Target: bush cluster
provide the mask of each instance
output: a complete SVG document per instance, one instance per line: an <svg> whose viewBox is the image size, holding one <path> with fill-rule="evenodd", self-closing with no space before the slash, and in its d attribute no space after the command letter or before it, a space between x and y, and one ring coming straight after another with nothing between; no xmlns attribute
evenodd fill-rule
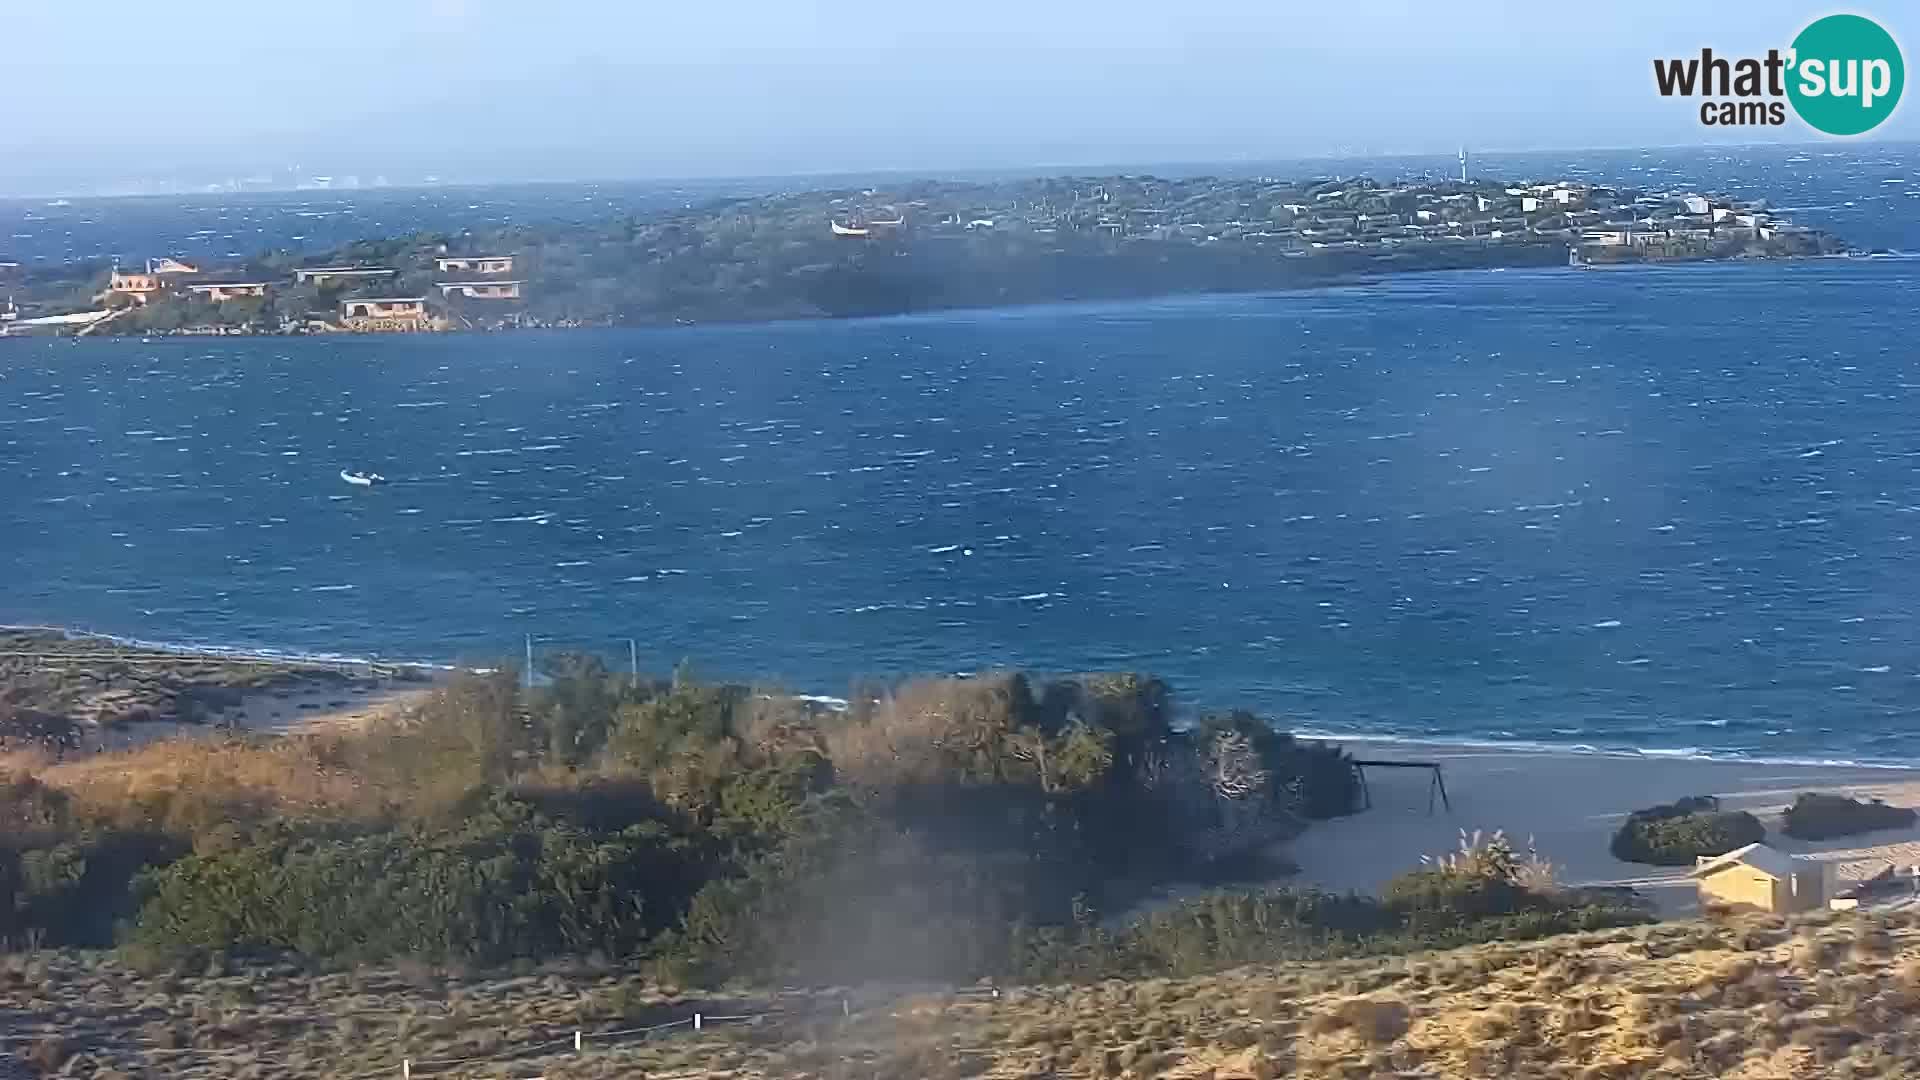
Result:
<svg viewBox="0 0 1920 1080"><path fill-rule="evenodd" d="M380 831L365 834L264 839L232 851L187 856L150 873L141 883L142 901L133 941L152 950L267 954L285 951L320 958L375 962L398 956L493 963L555 955L629 956L670 923L679 903L697 886L700 860L689 844L656 825L595 834L544 819L503 797L457 828Z"/></svg>
<svg viewBox="0 0 1920 1080"><path fill-rule="evenodd" d="M1911 827L1916 822L1916 811L1910 808L1892 806L1878 800L1864 801L1834 794L1802 792L1784 814L1783 832L1798 839L1819 840L1881 830Z"/></svg>
<svg viewBox="0 0 1920 1080"><path fill-rule="evenodd" d="M1166 684L1135 674L1082 675L1035 684L1017 673L861 688L844 716L757 688L616 675L588 656L550 661L547 685L527 692L509 671L454 680L403 724L326 739L181 743L154 762L154 781L57 791L25 778L0 783L0 938L19 943L137 946L143 956L182 962L204 954L288 954L331 963L407 957L490 964L571 953L647 962L678 980L928 978L1184 971L1271 955L1334 954L1610 918L1517 885L1414 878L1385 902L1311 894L1209 899L1209 907L1107 931L1093 914L1127 905L1152 881L1261 842L1270 830L1355 810L1359 794L1351 760L1336 748L1297 741L1246 712L1175 729Z"/></svg>
<svg viewBox="0 0 1920 1080"><path fill-rule="evenodd" d="M1021 933L1012 965L1021 976L1049 981L1194 975L1247 964L1313 960L1425 950L1650 922L1646 910L1613 894L1553 887L1545 865L1530 853L1521 856L1497 833L1489 837L1464 837L1461 850L1391 880L1380 898L1288 889L1264 893L1215 893L1148 916L1119 931L1107 931L1078 918L1071 925Z"/></svg>
<svg viewBox="0 0 1920 1080"><path fill-rule="evenodd" d="M1695 796L1631 813L1613 837L1610 851L1621 860L1667 866L1691 866L1701 856L1716 856L1765 838L1765 826L1749 812L1721 812L1717 799L1710 796Z"/></svg>

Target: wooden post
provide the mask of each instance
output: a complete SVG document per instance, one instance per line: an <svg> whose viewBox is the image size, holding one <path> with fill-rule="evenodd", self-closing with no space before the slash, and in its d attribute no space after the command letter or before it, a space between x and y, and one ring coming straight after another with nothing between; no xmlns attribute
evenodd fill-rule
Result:
<svg viewBox="0 0 1920 1080"><path fill-rule="evenodd" d="M574 1031L573 1048L576 1053L583 1049L583 1033L579 1030Z"/></svg>
<svg viewBox="0 0 1920 1080"><path fill-rule="evenodd" d="M410 1059L403 1058L402 1069L403 1080L410 1080L412 1075L411 1068L411 1063Z"/></svg>
<svg viewBox="0 0 1920 1080"><path fill-rule="evenodd" d="M697 1012L693 1015L692 1022L693 1030L698 1031L702 1030L702 1017L701 1013Z"/></svg>

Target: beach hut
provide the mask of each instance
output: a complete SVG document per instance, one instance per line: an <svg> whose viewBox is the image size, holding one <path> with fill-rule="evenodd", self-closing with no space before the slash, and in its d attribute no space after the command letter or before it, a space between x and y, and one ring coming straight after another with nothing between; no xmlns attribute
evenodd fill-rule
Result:
<svg viewBox="0 0 1920 1080"><path fill-rule="evenodd" d="M1716 857L1701 857L1690 876L1696 883L1702 907L1747 908L1781 914L1825 908L1834 890L1834 868L1831 863L1796 858L1757 841Z"/></svg>

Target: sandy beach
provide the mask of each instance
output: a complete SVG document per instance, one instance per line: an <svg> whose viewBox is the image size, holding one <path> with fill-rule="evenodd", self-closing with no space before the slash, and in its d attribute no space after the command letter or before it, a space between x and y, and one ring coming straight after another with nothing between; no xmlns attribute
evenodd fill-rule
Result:
<svg viewBox="0 0 1920 1080"><path fill-rule="evenodd" d="M1301 868L1288 884L1371 892L1399 873L1417 867L1421 857L1456 849L1461 830L1502 830L1522 847L1530 837L1540 854L1554 863L1563 884L1633 886L1667 913L1681 916L1695 909L1695 897L1685 869L1648 866L1614 859L1608 849L1610 839L1629 812L1691 795L1717 795L1724 809L1751 811L1768 825L1770 846L1837 862L1843 880L1868 865L1891 862L1899 873L1920 862L1920 828L1887 831L1817 843L1796 841L1779 833L1779 814L1800 792L1816 790L1882 798L1890 804L1920 807L1920 771L1856 766L1786 765L1397 742L1344 741L1356 758L1436 762L1443 770L1452 810L1437 805L1429 814L1429 773L1410 769L1367 769L1373 807L1347 818L1315 823L1283 849Z"/></svg>
<svg viewBox="0 0 1920 1080"><path fill-rule="evenodd" d="M432 693L432 687L416 682L368 681L335 686L252 693L221 716L219 723L246 730L277 733L299 732L313 733L354 729L415 706Z"/></svg>
<svg viewBox="0 0 1920 1080"><path fill-rule="evenodd" d="M0 750L11 758L52 760L127 749L163 739L242 732L285 734L350 730L413 708L449 673L419 666L289 658L237 651L176 649L155 644L44 627L0 626L0 680L13 713L0 728Z"/></svg>
<svg viewBox="0 0 1920 1080"><path fill-rule="evenodd" d="M315 734L350 731L417 706L433 689L416 682L393 682L374 680L322 686L267 688L245 692L237 703L220 710L203 723L158 720L99 730L86 748L91 751L120 750L170 738L217 736L233 732L276 734Z"/></svg>

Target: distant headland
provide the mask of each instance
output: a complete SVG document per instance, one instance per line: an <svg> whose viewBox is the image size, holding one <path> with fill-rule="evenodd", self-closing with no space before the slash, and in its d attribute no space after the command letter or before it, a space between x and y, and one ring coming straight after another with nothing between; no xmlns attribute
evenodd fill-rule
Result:
<svg viewBox="0 0 1920 1080"><path fill-rule="evenodd" d="M1525 183L1466 178L1383 184L1364 178L1310 180L1082 176L975 183L920 181L879 188L804 191L717 200L682 210L592 222L368 239L317 255L276 251L224 265L192 263L157 252L136 270L94 260L43 267L0 260L0 332L97 334L394 332L744 322L1295 287L1401 271L1816 256L1845 252L1837 237L1786 220L1758 201L1685 191L1646 191L1566 180Z"/></svg>

